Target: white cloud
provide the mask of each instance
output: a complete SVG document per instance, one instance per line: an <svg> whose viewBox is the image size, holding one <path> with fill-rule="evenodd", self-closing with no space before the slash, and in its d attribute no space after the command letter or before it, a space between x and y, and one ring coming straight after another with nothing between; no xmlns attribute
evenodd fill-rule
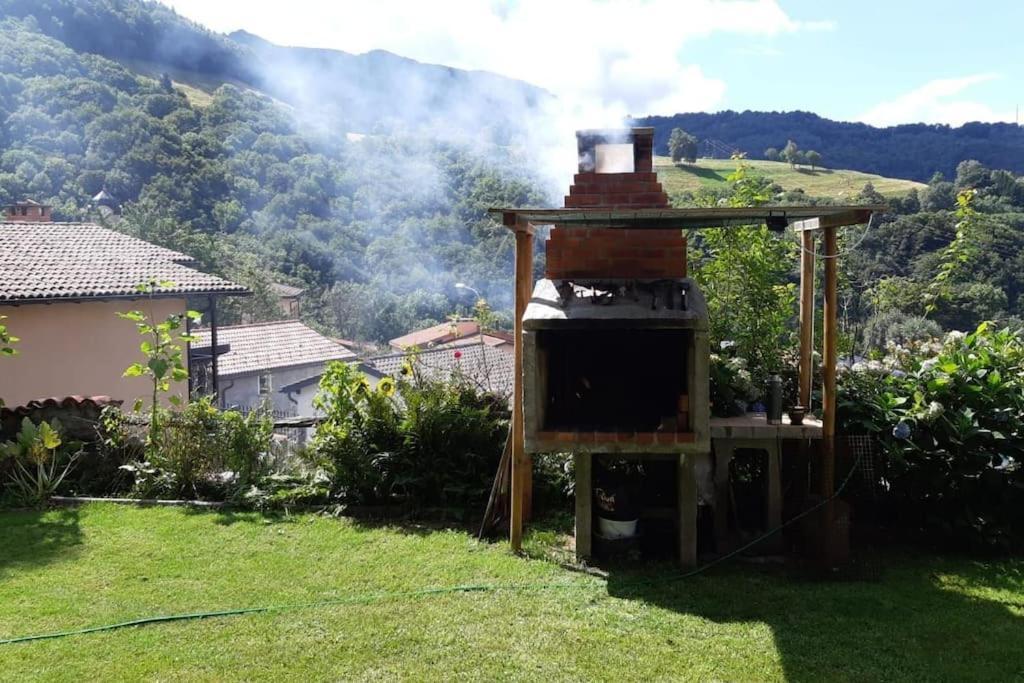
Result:
<svg viewBox="0 0 1024 683"><path fill-rule="evenodd" d="M727 84L708 75L697 65L682 62L678 52L688 40L713 34L732 34L741 39L836 28L832 21L797 21L786 14L775 0L494 0L487 2L463 0L420 0L329 3L321 0L291 0L286 3L254 3L249 0L163 0L183 14L221 32L243 28L280 44L333 48L358 53L380 48L419 60L468 69L483 69L534 83L554 93L586 119L586 125L605 125L621 120L622 115L713 109L722 103Z"/></svg>
<svg viewBox="0 0 1024 683"><path fill-rule="evenodd" d="M1012 121L1014 117L1011 112L999 112L981 102L958 98L961 93L975 85L999 79L998 74L984 73L964 77L933 80L890 101L879 103L858 117L860 121L878 126L888 126L911 122L942 123L957 126L970 121L992 122L997 121Z"/></svg>

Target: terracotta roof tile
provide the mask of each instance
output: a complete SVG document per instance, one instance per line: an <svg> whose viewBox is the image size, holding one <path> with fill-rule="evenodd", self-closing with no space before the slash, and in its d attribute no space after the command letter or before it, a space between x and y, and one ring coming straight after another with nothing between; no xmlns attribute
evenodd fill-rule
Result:
<svg viewBox="0 0 1024 683"><path fill-rule="evenodd" d="M428 348L466 336L477 334L479 330L478 324L472 320L461 320L455 323L451 322L442 323L422 330L418 330L389 341L390 345L396 349L403 350L415 347L423 349Z"/></svg>
<svg viewBox="0 0 1024 683"><path fill-rule="evenodd" d="M244 294L245 287L184 265L194 261L191 257L97 225L88 223L0 222L0 302L12 302L133 296L138 284L155 280L173 282L174 286L158 289L157 295L212 293Z"/></svg>
<svg viewBox="0 0 1024 683"><path fill-rule="evenodd" d="M344 346L295 320L265 323L218 327L218 346L228 344L231 351L218 357L218 377L230 377L279 368L301 366L355 358L355 354ZM210 347L210 329L194 330L196 339L192 344L193 350Z"/></svg>

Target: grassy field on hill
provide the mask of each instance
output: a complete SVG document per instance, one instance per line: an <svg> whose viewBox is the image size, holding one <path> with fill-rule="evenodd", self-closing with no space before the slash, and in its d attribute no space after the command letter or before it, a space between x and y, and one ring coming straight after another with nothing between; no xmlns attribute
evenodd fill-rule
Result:
<svg viewBox="0 0 1024 683"><path fill-rule="evenodd" d="M665 564L612 568L606 577L591 576L557 565L544 554L561 537L550 531L529 534L532 559L513 556L505 543L480 543L465 532L414 526L380 526L316 515L268 516L242 512L122 507L102 503L71 510L0 512L0 639L111 623L148 616L330 600L335 604L226 617L165 623L51 640L0 645L0 681L148 680L934 680L1013 680L1024 674L1024 564L1020 560L980 561L915 554L871 553L880 575L876 581L810 581L793 569L730 564L684 580L665 581L679 571ZM478 586L472 591L417 593L420 589L459 585Z"/></svg>
<svg viewBox="0 0 1024 683"><path fill-rule="evenodd" d="M758 173L767 176L787 190L802 188L808 195L818 197L830 197L838 200L855 196L869 180L878 192L887 196L903 195L913 188L922 189L926 185L914 181L885 177L856 171L821 168L812 170L808 167L792 168L788 163L756 160L748 160L748 164ZM671 195L683 191L695 191L703 187L725 186L728 175L736 168L736 162L730 159L699 159L696 164L674 165L668 157L656 157L655 166L664 189Z"/></svg>

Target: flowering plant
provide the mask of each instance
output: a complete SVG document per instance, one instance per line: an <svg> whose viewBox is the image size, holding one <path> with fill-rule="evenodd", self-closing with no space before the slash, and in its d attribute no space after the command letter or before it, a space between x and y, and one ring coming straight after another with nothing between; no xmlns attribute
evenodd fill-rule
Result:
<svg viewBox="0 0 1024 683"><path fill-rule="evenodd" d="M949 540L990 547L1009 547L1024 541L1024 413L1024 338L1021 331L997 330L983 323L974 333L950 333L943 339L889 345L882 359L855 364L840 376L838 416L841 431L874 435L884 455L882 482L905 508L905 517L938 532Z"/></svg>
<svg viewBox="0 0 1024 683"><path fill-rule="evenodd" d="M725 357L711 353L709 366L710 386L710 393L713 415L726 417L744 413L748 404L759 399L761 394L753 381L746 359L739 357Z"/></svg>

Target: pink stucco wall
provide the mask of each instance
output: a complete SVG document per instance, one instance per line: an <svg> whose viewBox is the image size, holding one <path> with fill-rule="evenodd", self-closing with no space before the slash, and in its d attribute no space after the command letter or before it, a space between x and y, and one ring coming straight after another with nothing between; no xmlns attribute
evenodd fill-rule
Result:
<svg viewBox="0 0 1024 683"><path fill-rule="evenodd" d="M7 316L5 322L11 335L21 338L16 345L18 356L0 358L0 396L9 407L22 405L33 399L52 397L108 395L123 401L128 409L137 398L145 398L152 393L149 378L124 378L124 369L134 362L145 362L139 347L141 338L132 322L118 318L116 313L134 310L152 311L159 321L174 313L185 313L185 299L159 299L151 302L136 301L36 304L17 306L0 306L0 314ZM187 381L172 386L172 392L187 399Z"/></svg>

